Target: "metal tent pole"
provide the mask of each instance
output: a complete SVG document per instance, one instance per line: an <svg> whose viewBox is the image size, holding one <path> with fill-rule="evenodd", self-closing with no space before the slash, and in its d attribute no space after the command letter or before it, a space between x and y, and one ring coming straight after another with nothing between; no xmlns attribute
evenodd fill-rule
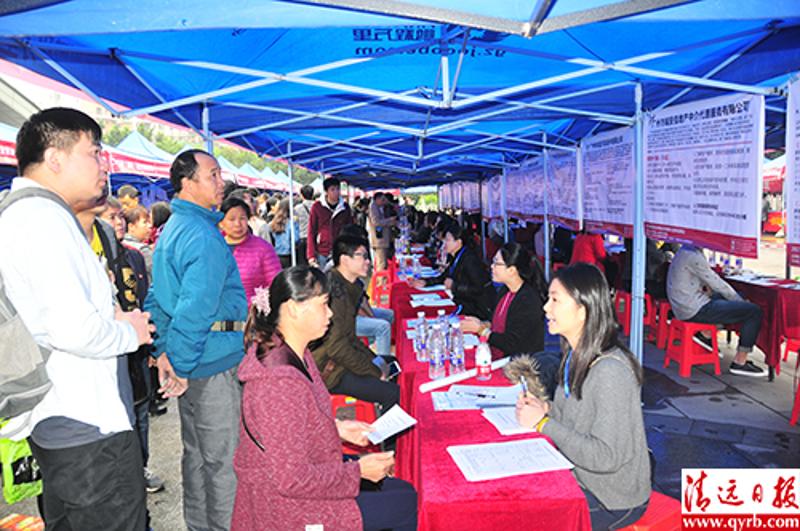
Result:
<svg viewBox="0 0 800 531"><path fill-rule="evenodd" d="M209 110L207 102L203 102L202 116L203 138L206 145L206 151L213 156L213 140L210 131L210 121Z"/></svg>
<svg viewBox="0 0 800 531"><path fill-rule="evenodd" d="M549 216L548 186L549 170L549 150L545 149L542 154L543 160L543 173L544 177L543 190L543 200L544 208L542 228L544 232L544 265L545 279L549 282L551 278L551 268L552 264ZM546 134L544 138L546 139Z"/></svg>
<svg viewBox="0 0 800 531"><path fill-rule="evenodd" d="M504 242L508 244L509 238L508 222L507 205L507 200L506 195L507 191L506 186L507 171L504 167L501 174L501 205L503 224L504 238Z"/></svg>
<svg viewBox="0 0 800 531"><path fill-rule="evenodd" d="M643 357L644 323L644 283L646 255L646 247L644 227L645 172L644 165L644 115L642 109L643 94L641 83L636 83L635 88L635 104L636 110L635 133L635 170L634 195L634 222L633 226L632 293L630 347L632 352L639 362L642 363Z"/></svg>
<svg viewBox="0 0 800 531"><path fill-rule="evenodd" d="M296 240L294 213L294 175L292 159L292 142L288 141L288 154L287 161L288 165L289 187L289 212L290 234L291 256L291 260L292 266L297 265L296 248L295 238Z"/></svg>

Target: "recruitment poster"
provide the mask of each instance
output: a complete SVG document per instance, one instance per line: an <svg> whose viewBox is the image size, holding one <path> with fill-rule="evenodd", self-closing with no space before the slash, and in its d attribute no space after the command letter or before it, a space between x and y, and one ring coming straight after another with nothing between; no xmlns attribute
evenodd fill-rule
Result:
<svg viewBox="0 0 800 531"><path fill-rule="evenodd" d="M548 202L547 209L549 222L574 231L580 230L582 217L581 196L581 186L579 177L577 151L549 150L547 158L548 169L547 174L547 198Z"/></svg>
<svg viewBox="0 0 800 531"><path fill-rule="evenodd" d="M611 233L629 238L633 237L633 217L635 168L634 147L634 130L631 126L593 135L582 142L583 173L582 177L583 191L583 220L585 228L591 232Z"/></svg>
<svg viewBox="0 0 800 531"><path fill-rule="evenodd" d="M491 179L489 183L489 188L491 219L502 218L503 215L501 198L502 194L502 188L501 181L502 177L499 173Z"/></svg>
<svg viewBox="0 0 800 531"><path fill-rule="evenodd" d="M491 179L488 179L481 182L481 213L483 218L488 220L492 218L492 207L490 191L490 187Z"/></svg>
<svg viewBox="0 0 800 531"><path fill-rule="evenodd" d="M761 183L761 161L764 143L764 110L763 95L734 94L671 107L651 113L645 121L645 228L647 236L654 239L693 243L706 248L743 257L757 258L760 233Z"/></svg>
<svg viewBox="0 0 800 531"><path fill-rule="evenodd" d="M507 207L510 214L519 219L529 221L542 222L544 215L544 176L543 157L539 156L525 162L519 169L507 173L506 193L507 197Z"/></svg>
<svg viewBox="0 0 800 531"><path fill-rule="evenodd" d="M786 176L784 182L784 194L786 201L786 239L789 262L791 266L800 266L800 178L797 173L800 166L800 128L797 124L800 120L800 81L796 80L789 87L787 110L786 151Z"/></svg>

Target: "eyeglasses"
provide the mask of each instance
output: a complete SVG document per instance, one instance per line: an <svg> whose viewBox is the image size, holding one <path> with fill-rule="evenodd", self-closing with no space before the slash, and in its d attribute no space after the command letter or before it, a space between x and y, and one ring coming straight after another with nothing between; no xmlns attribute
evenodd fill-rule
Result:
<svg viewBox="0 0 800 531"><path fill-rule="evenodd" d="M365 252L356 252L351 256L354 258L361 258L365 260L369 260L370 258L369 253Z"/></svg>
<svg viewBox="0 0 800 531"><path fill-rule="evenodd" d="M504 263L494 260L493 260L491 264L492 267L505 267L508 265Z"/></svg>

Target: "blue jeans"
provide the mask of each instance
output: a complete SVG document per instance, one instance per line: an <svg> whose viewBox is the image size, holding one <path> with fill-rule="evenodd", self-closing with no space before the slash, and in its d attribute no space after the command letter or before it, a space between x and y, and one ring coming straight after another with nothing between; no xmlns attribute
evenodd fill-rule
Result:
<svg viewBox="0 0 800 531"><path fill-rule="evenodd" d="M375 343L375 349L377 354L383 356L391 355L391 340L392 324L394 320L393 310L380 308L373 308L374 317L370 317L359 315L356 318L356 335L362 337L367 337L371 343Z"/></svg>
<svg viewBox="0 0 800 531"><path fill-rule="evenodd" d="M688 321L692 322L714 324L740 324L738 352L752 352L760 330L763 313L760 307L753 303L745 301L729 301L715 294L709 302L705 305Z"/></svg>
<svg viewBox="0 0 800 531"><path fill-rule="evenodd" d="M629 509L617 510L612 510L605 508L602 504L589 490L582 488L588 503L593 531L607 531L620 529L631 525L638 521L645 513L650 500L640 506Z"/></svg>

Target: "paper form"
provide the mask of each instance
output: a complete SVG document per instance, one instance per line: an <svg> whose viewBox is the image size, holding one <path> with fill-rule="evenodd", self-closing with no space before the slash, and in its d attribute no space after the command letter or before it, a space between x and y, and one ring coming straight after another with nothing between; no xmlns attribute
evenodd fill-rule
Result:
<svg viewBox="0 0 800 531"><path fill-rule="evenodd" d="M477 402L477 397L449 392L432 392L431 395L435 411L473 410L479 409Z"/></svg>
<svg viewBox="0 0 800 531"><path fill-rule="evenodd" d="M398 405L395 405L374 422L371 426L376 430L369 433L367 437L374 444L378 444L388 438L407 429L416 424L417 420L412 417Z"/></svg>
<svg viewBox="0 0 800 531"><path fill-rule="evenodd" d="M519 425L516 418L516 407L496 407L483 410L483 416L492 424L496 427L502 436L514 435L534 432L531 428L526 428Z"/></svg>
<svg viewBox="0 0 800 531"><path fill-rule="evenodd" d="M537 438L509 442L469 445L449 446L447 450L463 474L467 481L479 481L573 468L572 464L548 442L542 438Z"/></svg>

